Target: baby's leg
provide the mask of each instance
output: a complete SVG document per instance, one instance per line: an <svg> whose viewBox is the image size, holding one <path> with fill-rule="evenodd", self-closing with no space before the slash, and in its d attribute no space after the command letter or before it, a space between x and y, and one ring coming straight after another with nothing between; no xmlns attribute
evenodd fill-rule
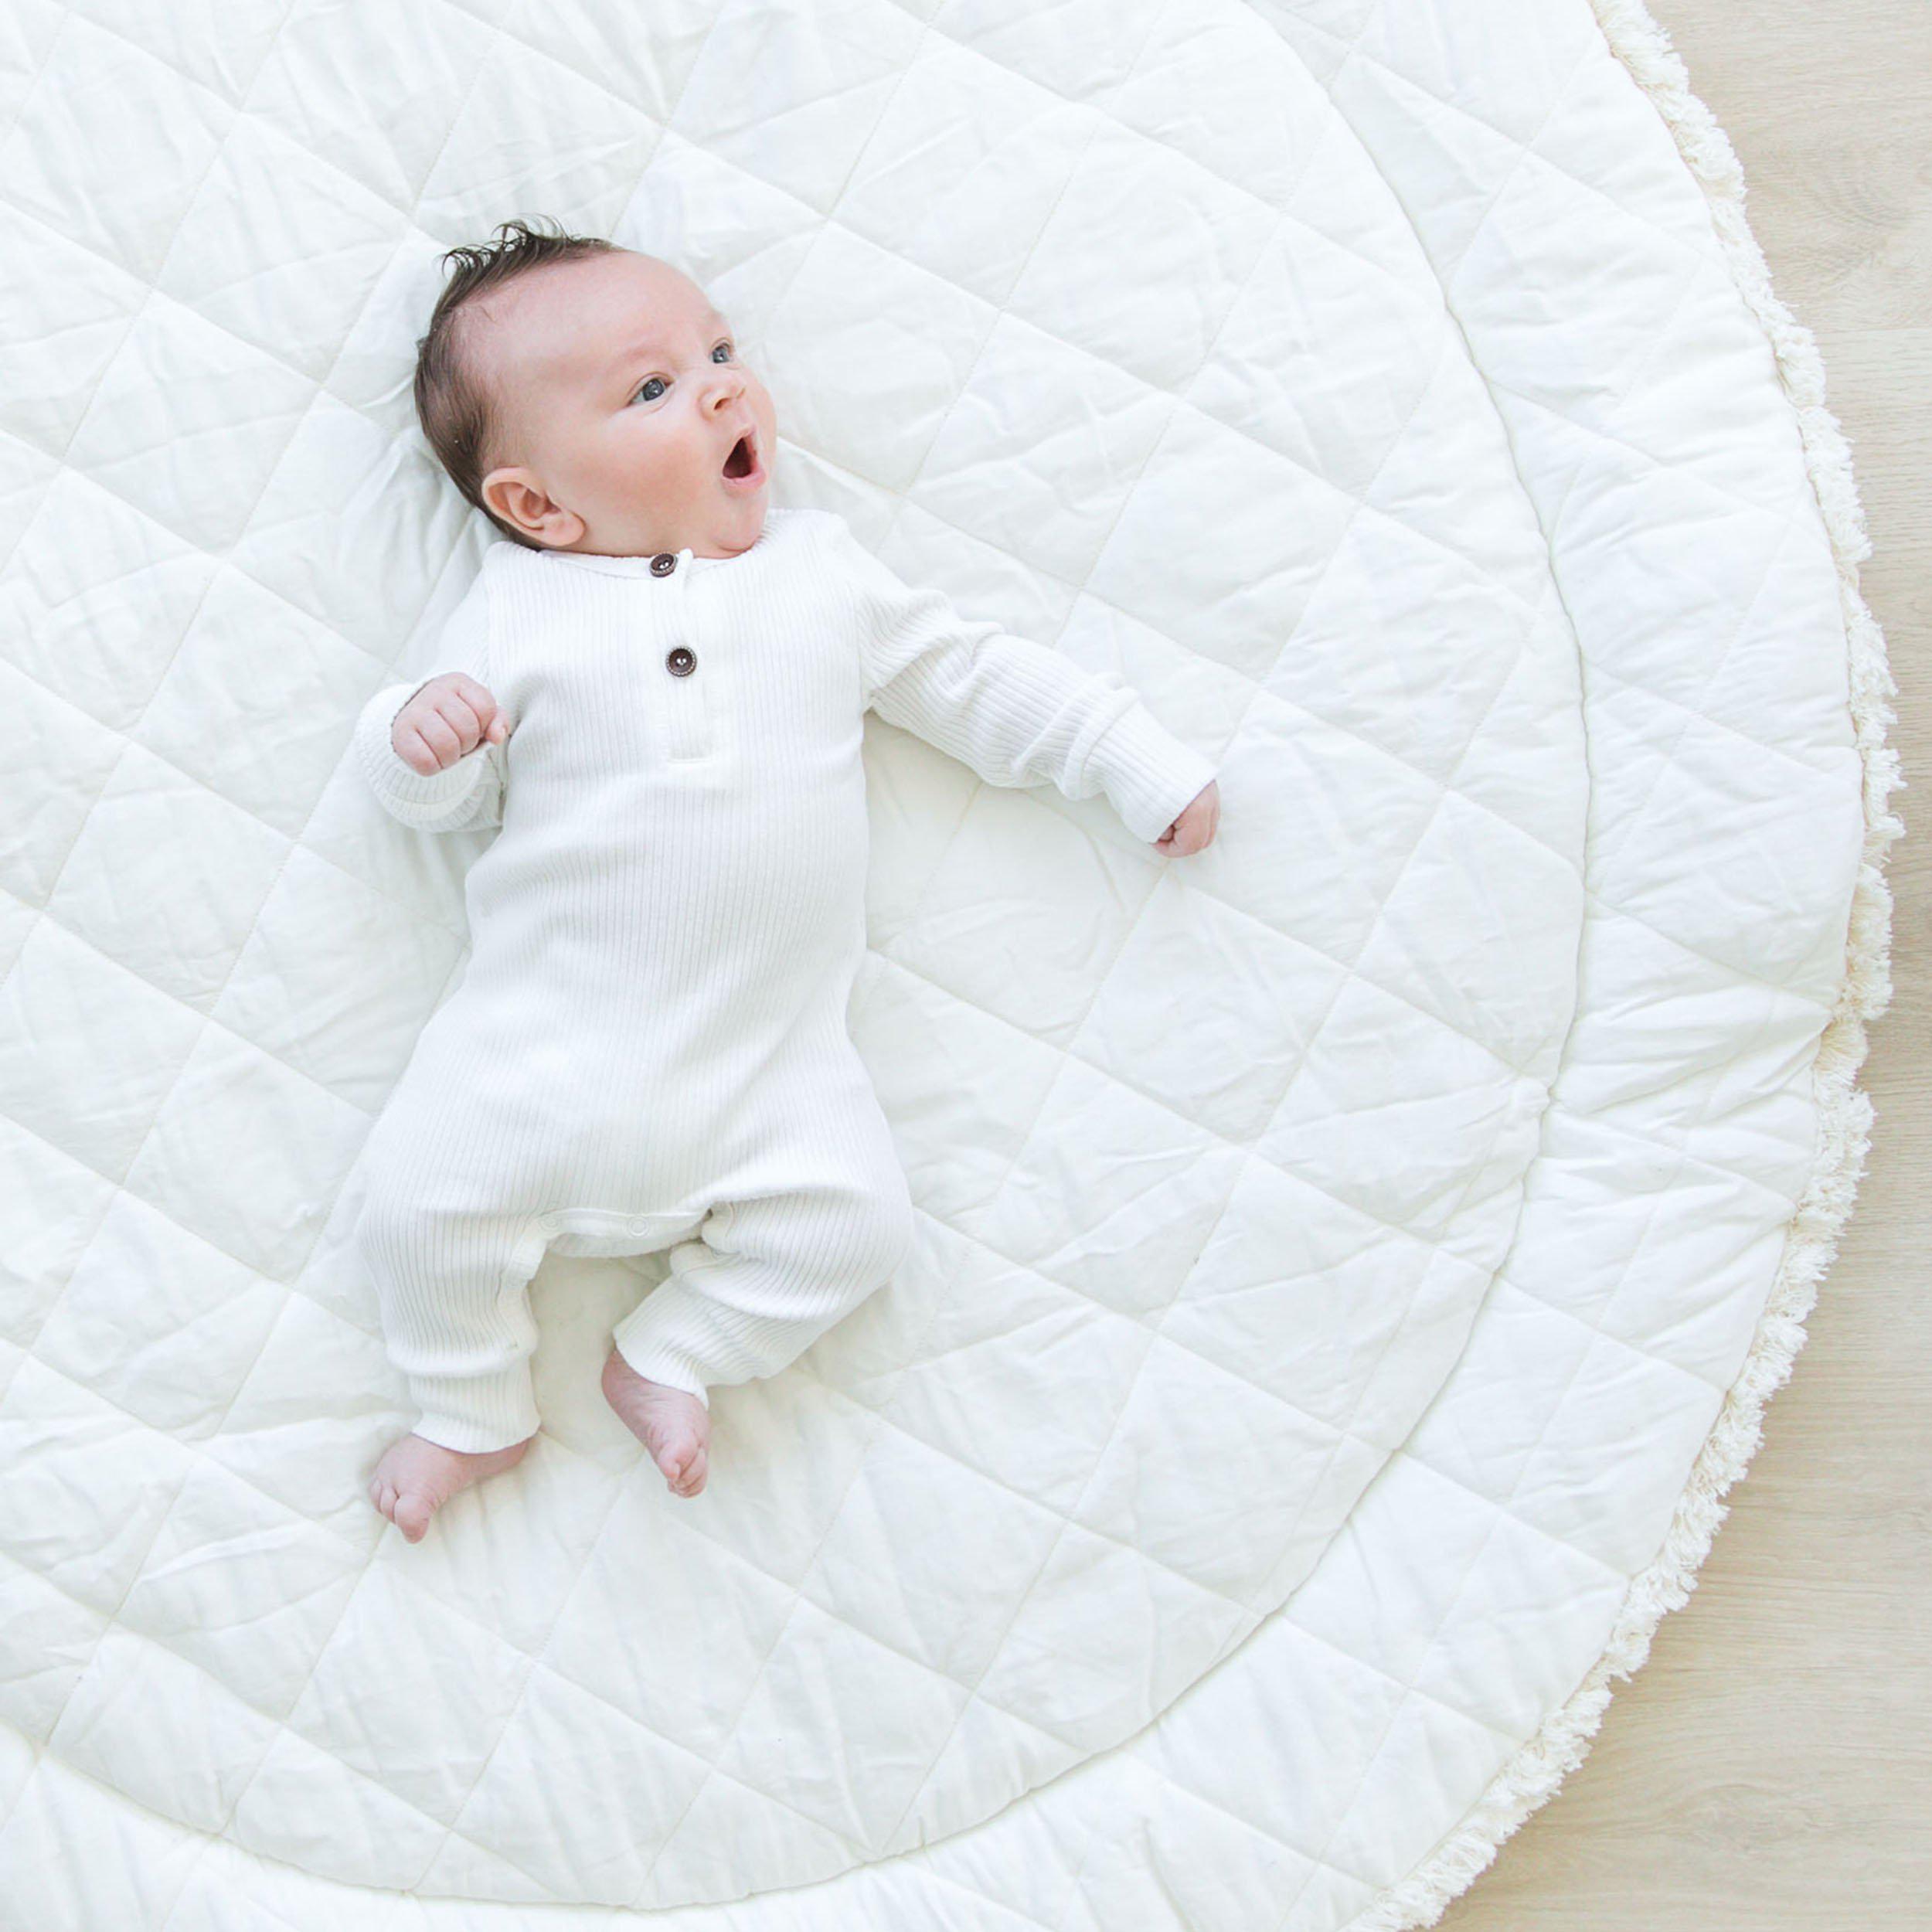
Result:
<svg viewBox="0 0 1932 1932"><path fill-rule="evenodd" d="M860 1181L825 1183L715 1206L695 1236L668 1250L669 1275L614 1330L614 1351L638 1377L665 1390L683 1391L699 1406L681 1412L708 1443L708 1385L737 1383L776 1373L889 1279L910 1244L912 1211L903 1173L895 1162Z"/></svg>
<svg viewBox="0 0 1932 1932"><path fill-rule="evenodd" d="M388 1352L423 1413L413 1433L390 1444L370 1479L370 1498L413 1541L420 1540L434 1510L458 1490L519 1461L539 1426L529 1361L539 1338L526 1289L543 1249L530 1216L425 1205L420 1183L396 1176L374 1180L355 1231L357 1250L376 1285Z"/></svg>

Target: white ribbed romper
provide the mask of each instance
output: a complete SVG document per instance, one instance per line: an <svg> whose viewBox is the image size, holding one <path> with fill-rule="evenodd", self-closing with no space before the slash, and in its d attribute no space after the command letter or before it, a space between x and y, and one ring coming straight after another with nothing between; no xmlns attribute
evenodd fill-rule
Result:
<svg viewBox="0 0 1932 1932"><path fill-rule="evenodd" d="M774 506L754 545L735 557L602 556L495 543L440 637L438 668L466 671L492 692L512 732L425 777L393 751L392 720L424 679L377 690L356 723L355 755L385 808L405 825L434 832L500 826L466 876L471 957L461 983L431 1015L369 1138L355 1248L376 1285L389 1352L423 1413L416 1432L452 1449L480 1452L521 1441L539 1427L529 1360L537 1340L526 1288L546 1248L607 1255L668 1250L668 1274L614 1331L614 1344L639 1374L694 1393L775 1372L889 1278L911 1239L910 1193L881 1107L846 1026L848 998L863 954L869 825L861 747L866 709L951 753L992 784L1054 784L1071 798L1104 790L1129 831L1155 840L1215 774L1212 762L1164 730L1131 688L987 621L964 621L938 590L909 589L828 510Z"/></svg>

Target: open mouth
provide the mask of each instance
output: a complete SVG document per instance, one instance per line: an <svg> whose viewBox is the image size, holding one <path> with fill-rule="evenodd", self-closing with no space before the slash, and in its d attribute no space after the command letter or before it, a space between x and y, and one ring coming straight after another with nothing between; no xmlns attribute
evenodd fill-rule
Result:
<svg viewBox="0 0 1932 1932"><path fill-rule="evenodd" d="M723 466L722 474L726 481L750 485L761 479L763 472L755 431L749 431L734 444Z"/></svg>

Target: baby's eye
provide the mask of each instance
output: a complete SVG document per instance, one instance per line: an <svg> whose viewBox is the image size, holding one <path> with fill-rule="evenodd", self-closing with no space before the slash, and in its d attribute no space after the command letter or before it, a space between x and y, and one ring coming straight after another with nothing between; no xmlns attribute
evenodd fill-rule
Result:
<svg viewBox="0 0 1932 1932"><path fill-rule="evenodd" d="M664 379L655 376L646 379L634 393L634 400L655 400L663 392ZM713 355L715 359L719 349L723 349L730 354L735 354L735 347L727 338L713 346ZM659 386L657 394L649 393L653 383Z"/></svg>

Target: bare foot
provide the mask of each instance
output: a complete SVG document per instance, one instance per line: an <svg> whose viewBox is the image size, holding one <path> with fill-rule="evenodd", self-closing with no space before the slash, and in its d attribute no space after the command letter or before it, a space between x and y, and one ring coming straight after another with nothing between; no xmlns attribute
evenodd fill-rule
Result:
<svg viewBox="0 0 1932 1932"><path fill-rule="evenodd" d="M602 1386L607 1401L651 1453L672 1493L688 1498L702 1490L707 1477L710 1417L706 1404L689 1392L660 1384L638 1374L614 1345L603 1370Z"/></svg>
<svg viewBox="0 0 1932 1932"><path fill-rule="evenodd" d="M535 1437L492 1452L467 1453L451 1450L413 1433L393 1440L379 1461L368 1486L368 1495L379 1512L394 1522L411 1543L422 1541L435 1510L458 1492L512 1466L526 1455Z"/></svg>

